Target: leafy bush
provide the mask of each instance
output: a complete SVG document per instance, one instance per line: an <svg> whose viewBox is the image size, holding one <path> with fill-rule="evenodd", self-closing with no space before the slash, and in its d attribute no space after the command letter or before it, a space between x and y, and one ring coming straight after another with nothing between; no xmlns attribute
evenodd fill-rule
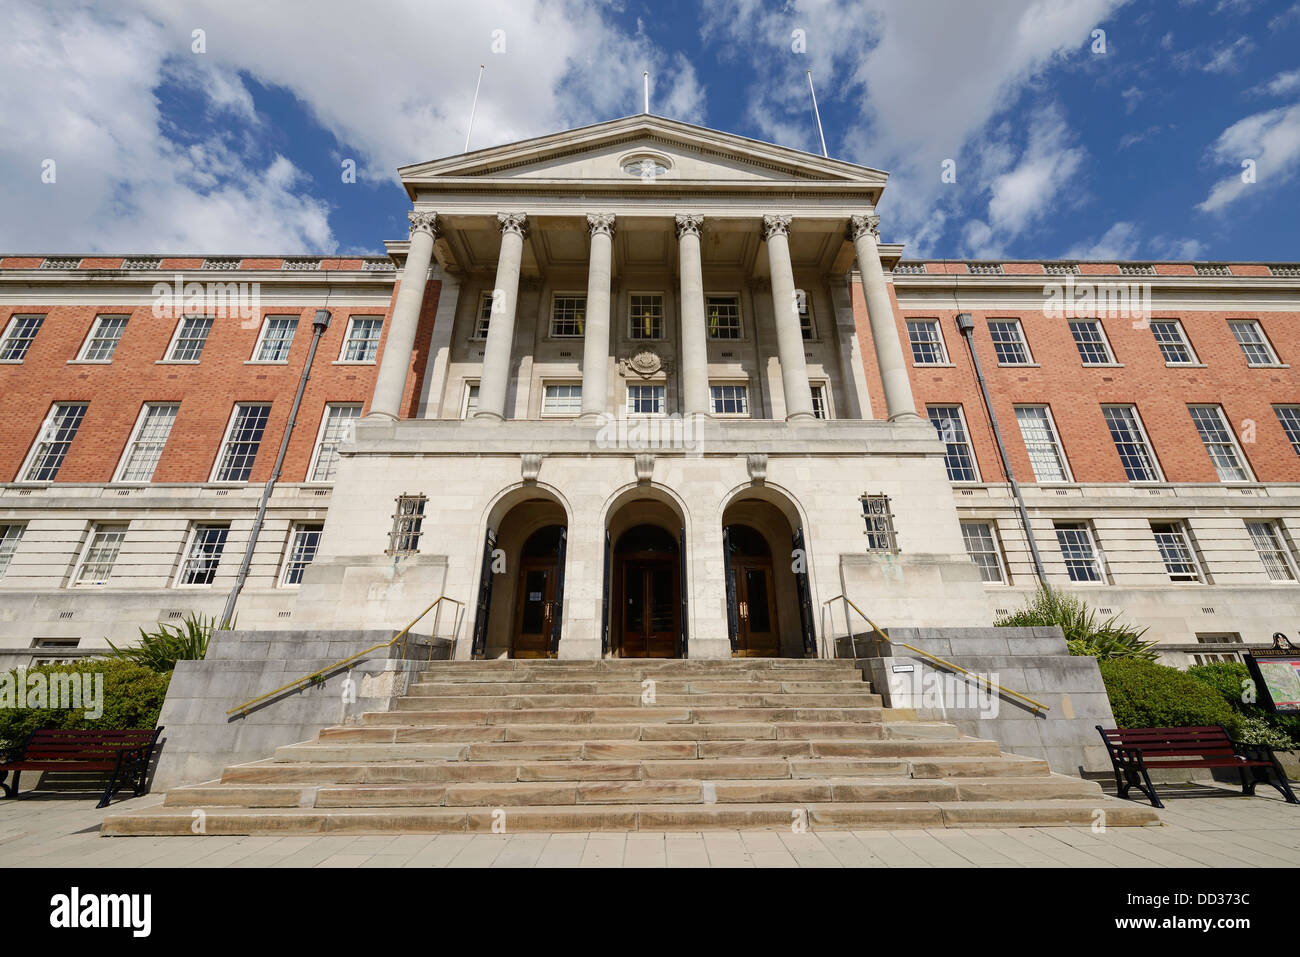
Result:
<svg viewBox="0 0 1300 957"><path fill-rule="evenodd" d="M134 662L158 672L169 672L174 670L177 660L199 660L204 658L215 626L215 618L207 618L191 613L184 618L181 626L170 626L160 623L156 631L150 632L140 629L141 640L138 645L120 649L110 641L111 657Z"/></svg>
<svg viewBox="0 0 1300 957"><path fill-rule="evenodd" d="M1153 643L1141 640L1146 631L1119 623L1116 615L1098 623L1096 613L1080 598L1047 588L1040 588L1028 601L1025 607L995 620L994 625L1002 627L1035 627L1058 626L1064 633L1070 654L1095 657L1100 660L1132 659L1154 661L1157 656Z"/></svg>
<svg viewBox="0 0 1300 957"><path fill-rule="evenodd" d="M85 718L85 709L26 708L26 701L15 701L16 707L0 707L0 749L18 746L32 731L43 728L120 730L156 727L171 676L132 662L112 659L87 659L56 665L39 666L27 669L28 683L33 675L40 673L48 675L62 673L103 674L102 716L92 719ZM12 671L7 673L0 672L0 685L11 689L24 687L19 680L22 676Z"/></svg>
<svg viewBox="0 0 1300 957"><path fill-rule="evenodd" d="M1243 735L1251 727L1254 737L1242 739L1251 743L1263 743L1279 749L1293 749L1300 740L1300 716L1270 714L1262 704L1243 701L1243 692L1254 684L1246 665L1241 662L1218 662L1188 668L1187 673L1214 688L1243 720Z"/></svg>
<svg viewBox="0 0 1300 957"><path fill-rule="evenodd" d="M1193 676L1174 668L1143 660L1130 659L1103 659L1098 662L1117 725L1121 728L1197 726L1222 724L1235 734L1241 719L1215 688Z"/></svg>
<svg viewBox="0 0 1300 957"><path fill-rule="evenodd" d="M1277 727L1266 716L1242 715L1234 735L1237 741L1248 744L1267 745L1277 750L1289 750L1295 746L1289 734Z"/></svg>

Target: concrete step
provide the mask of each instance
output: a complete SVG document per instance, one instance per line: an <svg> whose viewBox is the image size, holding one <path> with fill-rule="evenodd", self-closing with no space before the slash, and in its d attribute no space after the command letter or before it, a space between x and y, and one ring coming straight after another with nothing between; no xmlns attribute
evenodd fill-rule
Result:
<svg viewBox="0 0 1300 957"><path fill-rule="evenodd" d="M790 740L821 738L836 738L870 740L884 738L886 729L882 725L859 722L817 723L770 722L734 724L693 724L599 725L598 737L604 740L675 741L698 740ZM474 726L355 726L325 729L319 734L319 744L373 743L407 743L565 741L586 740L595 736L593 726L572 724L550 725L503 725Z"/></svg>
<svg viewBox="0 0 1300 957"><path fill-rule="evenodd" d="M881 723L885 709L869 704L863 707L847 708L784 707L768 708L669 707L647 706L608 708L544 708L522 709L510 708L440 709L430 710L406 709L384 712L367 712L362 715L362 724L368 726L461 726L529 723L554 725L561 724L593 725L602 724L623 724L805 722L848 722Z"/></svg>
<svg viewBox="0 0 1300 957"><path fill-rule="evenodd" d="M474 706L496 710L562 708L701 707L752 708L881 707L881 697L870 692L865 684L860 693L815 694L778 692L767 694L726 693L658 694L653 704L643 704L640 693L616 694L535 694L465 696L455 695L426 696L411 694L395 699L396 710L463 710L472 702Z"/></svg>
<svg viewBox="0 0 1300 957"><path fill-rule="evenodd" d="M635 695L638 700L651 691L656 697L668 695L732 694L872 694L871 686L863 681L841 680L812 681L769 679L741 680L702 678L680 679L641 679L603 678L596 680L566 679L521 681L416 681L407 688L407 695L415 697L528 695L595 695L626 694Z"/></svg>

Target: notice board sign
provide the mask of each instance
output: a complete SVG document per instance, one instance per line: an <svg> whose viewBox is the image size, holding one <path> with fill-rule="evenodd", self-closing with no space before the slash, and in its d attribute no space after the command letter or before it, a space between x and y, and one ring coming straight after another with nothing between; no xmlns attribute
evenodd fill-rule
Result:
<svg viewBox="0 0 1300 957"><path fill-rule="evenodd" d="M1258 650L1244 656L1247 666L1255 682L1260 703L1273 713L1300 715L1300 649L1292 647L1284 649Z"/></svg>

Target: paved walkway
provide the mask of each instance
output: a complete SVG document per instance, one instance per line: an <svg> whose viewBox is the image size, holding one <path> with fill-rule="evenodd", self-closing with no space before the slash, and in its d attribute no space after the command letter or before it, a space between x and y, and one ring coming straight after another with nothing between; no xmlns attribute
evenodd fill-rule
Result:
<svg viewBox="0 0 1300 957"><path fill-rule="evenodd" d="M1164 827L1112 828L1099 834L1086 827L828 831L801 834L773 831L713 831L682 833L601 833L362 836L212 836L100 838L97 828L106 812L94 808L95 799L80 792L75 798L41 793L18 802L0 801L0 854L9 866L357 867L1128 867L1300 866L1300 807L1287 806L1271 788L1260 787L1257 797L1244 799L1231 789L1193 785L1175 789L1165 785ZM159 804L160 794L114 803L113 810Z"/></svg>

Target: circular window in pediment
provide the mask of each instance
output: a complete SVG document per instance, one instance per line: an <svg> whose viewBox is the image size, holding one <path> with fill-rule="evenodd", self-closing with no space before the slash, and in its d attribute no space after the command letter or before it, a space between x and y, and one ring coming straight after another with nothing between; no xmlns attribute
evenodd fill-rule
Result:
<svg viewBox="0 0 1300 957"><path fill-rule="evenodd" d="M666 156L656 153L640 152L625 156L620 160L620 164L625 174L647 180L651 180L664 175L672 168L672 161Z"/></svg>

